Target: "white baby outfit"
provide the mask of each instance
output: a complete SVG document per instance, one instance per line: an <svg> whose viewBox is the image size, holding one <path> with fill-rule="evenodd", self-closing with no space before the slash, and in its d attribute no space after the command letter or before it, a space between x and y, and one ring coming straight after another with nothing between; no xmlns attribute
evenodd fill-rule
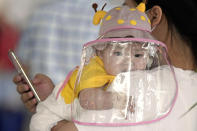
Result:
<svg viewBox="0 0 197 131"><path fill-rule="evenodd" d="M161 120L154 123L134 126L109 127L99 126L87 126L83 125L75 124L79 131L86 131L94 129L94 131L101 131L99 130L106 131L112 130L115 131L146 131L173 131L177 130L182 131L196 131L197 129L196 120L197 122L197 109L196 107L187 114L185 116L181 117L181 115L185 113L191 106L197 102L197 73L196 73L192 71L185 71L181 69L177 68L174 68L179 87L178 88L178 95L174 108L173 108L171 113L165 118ZM30 130L33 131L50 131L51 127L53 127L56 123L56 122L64 119L69 120L71 120L71 107L68 103L66 106L64 100L60 95L56 101L56 96L58 92L58 91L61 87L62 82L60 85L56 86L53 92L45 101L40 103L37 108L37 113L33 115L30 126ZM88 118L88 113L83 113L86 114L86 118ZM167 70L166 75L167 76L169 72ZM89 113L93 113L95 112L91 112ZM167 79L169 78L164 78ZM165 83L168 84L170 83Z"/></svg>

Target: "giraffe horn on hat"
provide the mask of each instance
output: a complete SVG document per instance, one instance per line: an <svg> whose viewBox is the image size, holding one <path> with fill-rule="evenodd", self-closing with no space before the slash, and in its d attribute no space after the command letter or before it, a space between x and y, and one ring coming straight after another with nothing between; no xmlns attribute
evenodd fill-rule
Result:
<svg viewBox="0 0 197 131"><path fill-rule="evenodd" d="M145 3L146 5L146 0L142 0L144 1L140 3L136 8L138 10L142 12L145 12L146 8Z"/></svg>
<svg viewBox="0 0 197 131"><path fill-rule="evenodd" d="M102 19L103 19L107 12L105 11L103 11L103 10L106 5L106 2L102 8L102 10L98 11L97 12L95 8L94 7L95 12L96 12L93 18L93 23L94 25L98 25ZM95 5L95 7L96 7L96 6Z"/></svg>

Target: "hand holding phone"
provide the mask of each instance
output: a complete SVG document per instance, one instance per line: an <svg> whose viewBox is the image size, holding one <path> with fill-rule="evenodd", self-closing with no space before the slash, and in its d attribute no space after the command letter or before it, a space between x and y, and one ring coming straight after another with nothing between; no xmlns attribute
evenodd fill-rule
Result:
<svg viewBox="0 0 197 131"><path fill-rule="evenodd" d="M38 102L42 101L40 99L40 98L37 93L30 79L26 73L23 67L22 66L22 65L19 60L18 58L12 50L9 50L8 53L9 57L13 64L19 74L22 74L23 77L32 91L34 95Z"/></svg>

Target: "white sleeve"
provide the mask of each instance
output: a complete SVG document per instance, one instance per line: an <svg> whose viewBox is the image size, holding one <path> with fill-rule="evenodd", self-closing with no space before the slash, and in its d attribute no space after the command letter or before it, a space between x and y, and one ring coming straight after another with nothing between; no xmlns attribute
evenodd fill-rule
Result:
<svg viewBox="0 0 197 131"><path fill-rule="evenodd" d="M57 86L56 86L51 95L44 101L38 104L36 111L36 113L32 116L30 124L30 131L50 131L52 127L56 125L58 121L65 120L63 119L70 120L71 120L71 105L69 104L65 104L63 97L59 96L57 100L56 97L56 96L58 92L61 87L62 83L61 83Z"/></svg>

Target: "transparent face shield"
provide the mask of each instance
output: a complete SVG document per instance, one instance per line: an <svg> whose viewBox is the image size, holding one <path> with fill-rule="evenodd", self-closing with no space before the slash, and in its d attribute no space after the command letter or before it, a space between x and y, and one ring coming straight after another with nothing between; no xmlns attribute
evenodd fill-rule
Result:
<svg viewBox="0 0 197 131"><path fill-rule="evenodd" d="M164 44L158 41L146 39L126 38L113 38L111 39L102 39L93 41L86 44L84 46L81 59L81 65L80 65L74 90L74 101L72 104L72 117L73 121L80 124L89 125L117 126L126 125L134 125L154 122L166 117L172 109L175 102L178 88L177 86L176 79L173 69L169 62Z"/></svg>

